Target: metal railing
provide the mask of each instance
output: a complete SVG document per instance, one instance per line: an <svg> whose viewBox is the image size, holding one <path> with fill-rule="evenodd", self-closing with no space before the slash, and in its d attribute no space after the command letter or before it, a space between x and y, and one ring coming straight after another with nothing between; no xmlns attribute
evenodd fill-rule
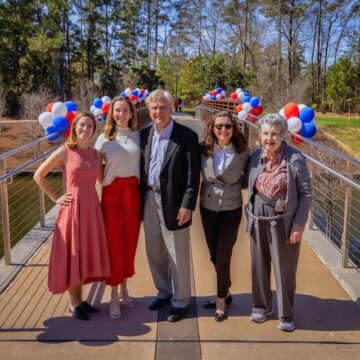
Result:
<svg viewBox="0 0 360 360"><path fill-rule="evenodd" d="M0 155L0 216L1 220L0 225L0 260L4 255L4 261L6 265L11 265L11 248L29 232L35 224L39 223L42 227L46 226L45 221L46 214L54 205L52 201L48 199L32 179L33 174L39 163L49 156L59 145L59 141L52 143L47 142L54 134L41 138L6 152ZM63 182L61 168L50 173L47 178L50 185L55 192L59 195L63 192ZM145 126L151 121L149 115L147 108L138 104L136 108L137 120L139 129Z"/></svg>
<svg viewBox="0 0 360 360"><path fill-rule="evenodd" d="M342 267L360 267L360 162L344 154L330 148L316 141L304 138L297 134L289 135L286 140L294 147L298 148L307 159L312 178L314 198L308 225L311 230L317 227L328 240L337 247L342 254ZM249 115L247 120L239 122L243 133L247 140L251 151L260 147L259 136L259 127L253 123L256 117ZM196 108L196 117L207 123L212 115L220 110L230 110L236 115L235 109L228 109L228 105L215 102L206 101ZM302 142L297 144L292 141L293 136Z"/></svg>

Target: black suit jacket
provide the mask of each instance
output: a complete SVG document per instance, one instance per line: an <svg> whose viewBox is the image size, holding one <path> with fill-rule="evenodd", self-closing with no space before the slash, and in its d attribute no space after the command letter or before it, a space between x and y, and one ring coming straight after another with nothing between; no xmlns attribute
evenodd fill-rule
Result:
<svg viewBox="0 0 360 360"><path fill-rule="evenodd" d="M174 125L166 151L160 174L161 194L163 213L165 224L168 230L172 231L185 228L191 224L191 220L179 227L177 218L180 207L195 210L196 202L199 187L200 171L200 154L197 134L190 129L174 121ZM153 124L140 131L141 145L141 159L140 182L143 208L148 188L148 179L151 149L152 139L154 128Z"/></svg>

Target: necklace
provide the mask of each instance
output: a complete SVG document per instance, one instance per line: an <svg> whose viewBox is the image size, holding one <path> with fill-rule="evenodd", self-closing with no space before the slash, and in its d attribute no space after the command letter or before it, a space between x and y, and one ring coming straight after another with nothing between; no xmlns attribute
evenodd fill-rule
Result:
<svg viewBox="0 0 360 360"><path fill-rule="evenodd" d="M116 138L120 144L125 144L125 146L128 142L129 138L129 131L117 131L116 136Z"/></svg>

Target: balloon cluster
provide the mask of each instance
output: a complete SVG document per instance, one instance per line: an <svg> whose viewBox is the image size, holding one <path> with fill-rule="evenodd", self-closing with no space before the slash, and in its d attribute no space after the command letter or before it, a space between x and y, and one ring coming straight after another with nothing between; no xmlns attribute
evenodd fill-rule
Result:
<svg viewBox="0 0 360 360"><path fill-rule="evenodd" d="M230 98L234 100L238 100L242 101L242 104L238 104L235 109L238 114L238 120L245 120L249 114L255 116L250 118L254 121L256 121L256 117L263 113L263 108L260 104L260 98L255 96L252 97L249 92L245 92L239 87L236 91L230 94Z"/></svg>
<svg viewBox="0 0 360 360"><path fill-rule="evenodd" d="M140 88L133 89L129 87L124 90L124 91L120 93L120 96L127 98L135 105L139 102L139 103L147 98L149 95L150 94L148 90L143 88L140 89Z"/></svg>
<svg viewBox="0 0 360 360"><path fill-rule="evenodd" d="M226 98L226 94L225 90L220 87L219 87L215 89L206 93L203 97L204 100L223 100Z"/></svg>
<svg viewBox="0 0 360 360"><path fill-rule="evenodd" d="M61 102L49 103L46 107L46 111L40 114L38 118L39 122L45 130L45 136L50 135L54 133L60 133L48 138L53 141L58 139L62 136L69 137L71 125L74 118L77 114L77 106L75 102L71 101L66 101L65 103Z"/></svg>
<svg viewBox="0 0 360 360"><path fill-rule="evenodd" d="M107 96L103 96L102 98L96 98L90 108L90 112L94 115L97 120L106 120L107 114L110 108L111 102L111 98Z"/></svg>
<svg viewBox="0 0 360 360"><path fill-rule="evenodd" d="M310 138L314 137L317 131L316 125L314 120L315 114L314 110L310 107L303 104L288 103L278 113L283 116L287 120L288 128L291 133L295 133L300 135L305 138ZM292 137L293 143L298 143L302 142L300 138Z"/></svg>

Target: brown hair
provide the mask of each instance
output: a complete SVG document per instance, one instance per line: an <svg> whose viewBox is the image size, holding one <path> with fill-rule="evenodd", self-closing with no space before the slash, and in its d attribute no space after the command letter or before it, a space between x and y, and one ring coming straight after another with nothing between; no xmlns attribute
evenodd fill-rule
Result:
<svg viewBox="0 0 360 360"><path fill-rule="evenodd" d="M106 122L104 128L104 134L107 139L111 140L115 139L116 125L116 123L113 117L114 109L115 104L118 102L123 102L127 103L132 114L132 116L130 119L128 124L130 129L133 131L137 129L137 123L135 107L129 99L121 96L118 96L113 99L108 113Z"/></svg>
<svg viewBox="0 0 360 360"><path fill-rule="evenodd" d="M91 138L94 134L96 130L97 125L96 124L96 120L94 116L91 112L87 111L83 111L78 113L73 120L71 127L69 136L69 140L67 142L68 147L72 149L77 147L78 143L78 139L75 131L76 127L77 124L80 119L84 117L90 117L93 123L93 132L91 136Z"/></svg>
<svg viewBox="0 0 360 360"><path fill-rule="evenodd" d="M212 118L208 122L206 126L205 133L205 138L202 149L204 156L213 156L214 146L216 143L216 137L214 133L214 127L216 118L225 117L229 119L233 125L233 134L231 138L231 141L237 153L243 152L246 148L246 141L243 135L239 129L237 121L233 117L230 111L221 111L215 114L214 114Z"/></svg>

